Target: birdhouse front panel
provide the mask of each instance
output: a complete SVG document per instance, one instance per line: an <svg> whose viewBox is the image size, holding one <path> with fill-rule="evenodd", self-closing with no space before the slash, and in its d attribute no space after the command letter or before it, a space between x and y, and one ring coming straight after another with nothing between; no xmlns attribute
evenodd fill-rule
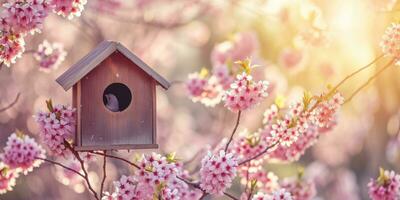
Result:
<svg viewBox="0 0 400 200"><path fill-rule="evenodd" d="M146 73L118 51L116 51L104 60L94 69L82 78L77 84L77 92L72 92L77 95L78 113L78 130L77 147L83 149L110 149L133 148L128 145L137 145L138 148L155 147L155 90L156 82Z"/></svg>

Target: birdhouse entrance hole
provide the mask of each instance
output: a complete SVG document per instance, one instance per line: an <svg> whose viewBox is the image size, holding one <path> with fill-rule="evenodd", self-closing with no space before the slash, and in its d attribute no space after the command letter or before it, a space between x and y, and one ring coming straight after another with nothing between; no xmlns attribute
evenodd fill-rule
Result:
<svg viewBox="0 0 400 200"><path fill-rule="evenodd" d="M132 98L132 94L129 88L125 85L121 83L112 83L104 90L103 97L103 102L106 108L111 111L114 112L120 112L124 110L130 105Z"/></svg>

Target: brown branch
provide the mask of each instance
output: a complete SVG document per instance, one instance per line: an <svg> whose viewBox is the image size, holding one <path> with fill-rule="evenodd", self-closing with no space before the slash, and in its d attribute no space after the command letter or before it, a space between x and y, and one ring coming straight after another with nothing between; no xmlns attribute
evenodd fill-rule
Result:
<svg viewBox="0 0 400 200"><path fill-rule="evenodd" d="M269 150L274 147L280 143L279 139L278 141L271 145L265 148L263 151L252 157L240 162L238 165L242 165L248 163L246 162L250 162L250 161L255 159L261 156Z"/></svg>
<svg viewBox="0 0 400 200"><path fill-rule="evenodd" d="M356 91L351 94L350 97L345 100L343 104L345 104L351 101L353 97L357 94L363 89L370 83L375 79L383 72L387 69L392 66L392 65L395 61L395 59L392 59L391 61L379 70L372 76L369 78L367 82L366 82L358 88L357 87Z"/></svg>
<svg viewBox="0 0 400 200"><path fill-rule="evenodd" d="M239 111L237 117L236 123L229 139L225 147L225 152L227 151L229 146L233 139L235 133L237 129L240 122L241 112L242 111Z"/></svg>
<svg viewBox="0 0 400 200"><path fill-rule="evenodd" d="M16 96L16 97L13 102L12 102L8 105L5 107L0 109L0 113L5 111L9 109L15 105L18 101L20 97L21 93L19 91Z"/></svg>
<svg viewBox="0 0 400 200"><path fill-rule="evenodd" d="M104 156L111 158L117 159L123 161L136 168L139 169L140 167L136 164L126 159L120 157L107 154L99 152L89 151L91 153Z"/></svg>
<svg viewBox="0 0 400 200"><path fill-rule="evenodd" d="M336 90L346 81L352 77L365 69L369 68L373 64L377 61L384 56L383 54L377 57L372 61L366 65L362 67L348 75L340 82L330 91L334 91L333 92Z"/></svg>
<svg viewBox="0 0 400 200"><path fill-rule="evenodd" d="M84 165L84 162L77 151L72 147L70 143L68 143L65 139L64 141L64 146L71 151L71 152L76 158L79 162L81 166L81 168L83 172L84 178L87 184L89 189L93 194L96 200L100 200L96 191L92 187L90 182L88 173Z"/></svg>
<svg viewBox="0 0 400 200"><path fill-rule="evenodd" d="M52 164L56 165L68 170L73 172L82 177L83 178L85 178L84 175L77 171L58 162L44 158L36 157L34 158L40 160L51 163Z"/></svg>
<svg viewBox="0 0 400 200"><path fill-rule="evenodd" d="M104 184L106 179L106 150L103 151L103 152L105 155L103 157L103 178L101 183L100 192L100 197L103 197L103 192Z"/></svg>

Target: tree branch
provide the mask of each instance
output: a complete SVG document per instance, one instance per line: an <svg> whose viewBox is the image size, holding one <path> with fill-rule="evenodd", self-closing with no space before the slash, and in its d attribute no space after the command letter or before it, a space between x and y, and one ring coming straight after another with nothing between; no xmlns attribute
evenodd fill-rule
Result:
<svg viewBox="0 0 400 200"><path fill-rule="evenodd" d="M374 75L369 78L367 82L366 82L358 88L357 88L355 92L352 93L350 97L345 100L343 104L345 104L351 101L353 97L357 94L371 82L375 79L383 72L391 66L395 61L395 59L392 59L391 61L379 70Z"/></svg>
<svg viewBox="0 0 400 200"><path fill-rule="evenodd" d="M85 178L84 175L77 171L58 162L44 158L36 157L34 158L40 160L51 163L52 164L56 165L68 170L73 172L82 177L83 178Z"/></svg>
<svg viewBox="0 0 400 200"><path fill-rule="evenodd" d="M225 152L227 151L230 144L233 139L233 137L238 127L240 120L241 115L241 111L239 111L237 117L236 123L231 135L225 147Z"/></svg>
<svg viewBox="0 0 400 200"><path fill-rule="evenodd" d="M15 105L18 101L20 97L21 93L19 91L16 96L16 97L13 102L12 102L8 105L5 107L0 109L0 113L5 111L9 109Z"/></svg>
<svg viewBox="0 0 400 200"><path fill-rule="evenodd" d="M252 157L240 162L238 165L242 165L247 163L261 156L269 150L274 147L280 143L279 139L278 141L271 145L265 148L263 151Z"/></svg>
<svg viewBox="0 0 400 200"><path fill-rule="evenodd" d="M89 189L93 194L96 200L100 200L97 193L93 188L91 185L89 178L88 173L84 165L84 162L77 151L66 141L64 139L64 146L71 151L71 152L76 158L79 162L81 166L83 172L84 178L87 184Z"/></svg>
<svg viewBox="0 0 400 200"><path fill-rule="evenodd" d="M101 183L100 192L100 197L103 197L103 192L104 184L106 179L106 150L103 151L103 152L105 155L103 157L103 178Z"/></svg>
<svg viewBox="0 0 400 200"><path fill-rule="evenodd" d="M126 159L120 157L107 154L99 152L89 151L88 152L95 154L100 155L111 158L117 159L125 162L134 167L138 169L141 168L138 165Z"/></svg>

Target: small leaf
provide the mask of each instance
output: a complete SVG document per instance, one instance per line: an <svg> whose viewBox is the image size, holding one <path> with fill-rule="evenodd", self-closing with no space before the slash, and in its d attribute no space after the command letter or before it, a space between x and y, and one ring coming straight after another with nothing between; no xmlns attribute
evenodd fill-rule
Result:
<svg viewBox="0 0 400 200"><path fill-rule="evenodd" d="M46 99L46 104L49 111L49 112L53 112L54 111L53 104L51 99L47 100Z"/></svg>
<svg viewBox="0 0 400 200"><path fill-rule="evenodd" d="M168 163L174 163L179 159L176 159L175 154L176 156L176 152L174 152L167 154L166 157Z"/></svg>
<svg viewBox="0 0 400 200"><path fill-rule="evenodd" d="M247 59L240 61L236 61L235 64L239 64L242 68L242 71L246 73L246 74L250 74L251 72L251 60L247 58Z"/></svg>
<svg viewBox="0 0 400 200"><path fill-rule="evenodd" d="M380 166L379 173L379 177L377 179L378 184L383 185L385 185L387 182L389 178L385 175L385 170L381 167Z"/></svg>
<svg viewBox="0 0 400 200"><path fill-rule="evenodd" d="M16 129L15 132L17 136L17 137L22 138L24 138L25 134L23 133L24 132L18 129Z"/></svg>

